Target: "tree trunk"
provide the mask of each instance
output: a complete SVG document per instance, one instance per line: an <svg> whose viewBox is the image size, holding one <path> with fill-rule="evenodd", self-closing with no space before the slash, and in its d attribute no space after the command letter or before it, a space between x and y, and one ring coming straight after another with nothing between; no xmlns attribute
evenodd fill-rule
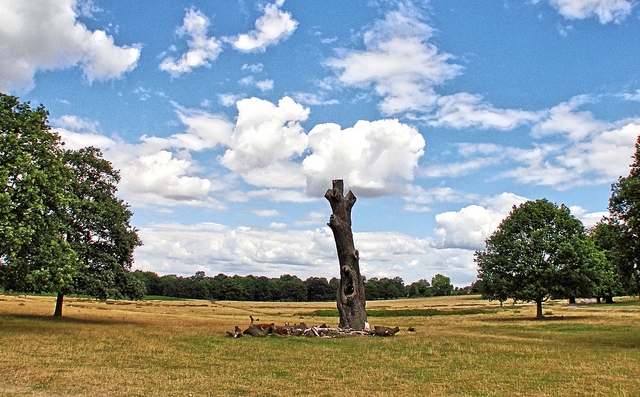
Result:
<svg viewBox="0 0 640 397"><path fill-rule="evenodd" d="M364 286L359 267L359 254L354 246L353 235L351 227L351 210L357 198L351 191L343 198L343 180L333 180L333 188L328 190L325 195L331 206L332 212L328 226L332 229L336 245L340 269L340 286L337 293L337 306L340 317L339 328L351 328L357 331L363 330L367 321L366 308L366 302Z"/></svg>
<svg viewBox="0 0 640 397"><path fill-rule="evenodd" d="M569 304L574 304L575 306L576 302L576 298L574 297L570 297L569 300Z"/></svg>
<svg viewBox="0 0 640 397"><path fill-rule="evenodd" d="M538 299L536 300L537 312L536 317L537 319L541 319L544 318L543 312L542 309L542 299Z"/></svg>
<svg viewBox="0 0 640 397"><path fill-rule="evenodd" d="M62 293L58 292L57 296L55 309L54 314L55 317L61 317L62 315L62 311L64 295Z"/></svg>
<svg viewBox="0 0 640 397"><path fill-rule="evenodd" d="M606 296L605 299L605 303L608 304L612 304L614 303L613 298L612 296Z"/></svg>

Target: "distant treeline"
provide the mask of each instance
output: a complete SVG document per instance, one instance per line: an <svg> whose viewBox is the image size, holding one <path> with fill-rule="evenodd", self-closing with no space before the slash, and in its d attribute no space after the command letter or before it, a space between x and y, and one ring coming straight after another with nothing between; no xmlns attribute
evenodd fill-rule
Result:
<svg viewBox="0 0 640 397"><path fill-rule="evenodd" d="M283 275L278 278L270 278L262 276L230 276L219 274L213 277L206 276L204 272L197 272L195 276L185 277L173 275L160 276L152 272L143 272L138 270L132 274L146 285L146 294L179 298L213 300L260 301L291 301L295 302L316 301L335 301L340 280L335 277L329 280L321 277L311 277L304 280L292 275ZM471 293L472 287L454 288L451 284L449 278L438 274L430 282L423 279L408 285L399 277L391 278L372 278L364 281L366 297L368 300L439 296Z"/></svg>

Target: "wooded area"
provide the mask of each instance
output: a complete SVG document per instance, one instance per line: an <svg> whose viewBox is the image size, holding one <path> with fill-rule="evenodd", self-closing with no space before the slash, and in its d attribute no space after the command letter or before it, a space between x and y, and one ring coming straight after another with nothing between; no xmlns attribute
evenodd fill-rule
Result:
<svg viewBox="0 0 640 397"><path fill-rule="evenodd" d="M308 277L305 281L293 275L284 275L278 278L270 278L263 276L230 276L221 274L211 277L202 272L190 277L171 275L160 276L152 272L135 271L131 274L144 283L147 295L172 297L186 299L226 300L268 302L272 301L295 302L322 302L335 301L339 283L339 278ZM458 288L452 285L449 278L438 274L430 282L425 279L406 285L400 277L391 278L371 278L364 281L365 292L368 300L395 299L409 297L426 297L435 296L466 295L472 292L472 287Z"/></svg>

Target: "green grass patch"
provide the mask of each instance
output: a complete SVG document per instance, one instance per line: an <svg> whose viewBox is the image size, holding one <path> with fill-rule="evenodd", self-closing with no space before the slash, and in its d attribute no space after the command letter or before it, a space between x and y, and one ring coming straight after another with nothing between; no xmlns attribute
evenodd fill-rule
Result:
<svg viewBox="0 0 640 397"><path fill-rule="evenodd" d="M164 301L184 301L187 299L166 296L156 295L145 295L142 299L142 300L149 301L153 301L157 300Z"/></svg>
<svg viewBox="0 0 640 397"><path fill-rule="evenodd" d="M472 308L468 309L453 309L449 310L427 309L408 309L386 310L376 310L374 309L366 311L368 317L376 317L380 318L385 317L428 317L437 316L460 315L491 314L497 313L497 310L478 309ZM333 310L317 310L313 312L313 316L326 317L339 317L339 313L337 309Z"/></svg>

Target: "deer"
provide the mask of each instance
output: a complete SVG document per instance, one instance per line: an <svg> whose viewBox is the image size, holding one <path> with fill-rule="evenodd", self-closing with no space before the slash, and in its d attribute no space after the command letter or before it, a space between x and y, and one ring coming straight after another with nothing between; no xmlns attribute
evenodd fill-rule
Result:
<svg viewBox="0 0 640 397"><path fill-rule="evenodd" d="M250 325L243 333L243 334L248 335L250 335L254 337L264 337L274 332L275 326L272 322L266 329L264 329L255 325Z"/></svg>
<svg viewBox="0 0 640 397"><path fill-rule="evenodd" d="M400 329L397 325L395 328L391 328L383 326L375 326L374 329L374 335L381 336L392 336L399 332Z"/></svg>
<svg viewBox="0 0 640 397"><path fill-rule="evenodd" d="M293 331L293 327L288 324L290 323L286 322L284 326L275 326L274 333L278 334L279 335L291 335Z"/></svg>
<svg viewBox="0 0 640 397"><path fill-rule="evenodd" d="M233 333L229 331L227 331L227 334L232 337L236 338L243 337L242 330L236 325Z"/></svg>
<svg viewBox="0 0 640 397"><path fill-rule="evenodd" d="M269 328L270 325L273 325L271 324L254 324L254 319L250 314L250 327L252 326L257 327L262 329L266 329Z"/></svg>

